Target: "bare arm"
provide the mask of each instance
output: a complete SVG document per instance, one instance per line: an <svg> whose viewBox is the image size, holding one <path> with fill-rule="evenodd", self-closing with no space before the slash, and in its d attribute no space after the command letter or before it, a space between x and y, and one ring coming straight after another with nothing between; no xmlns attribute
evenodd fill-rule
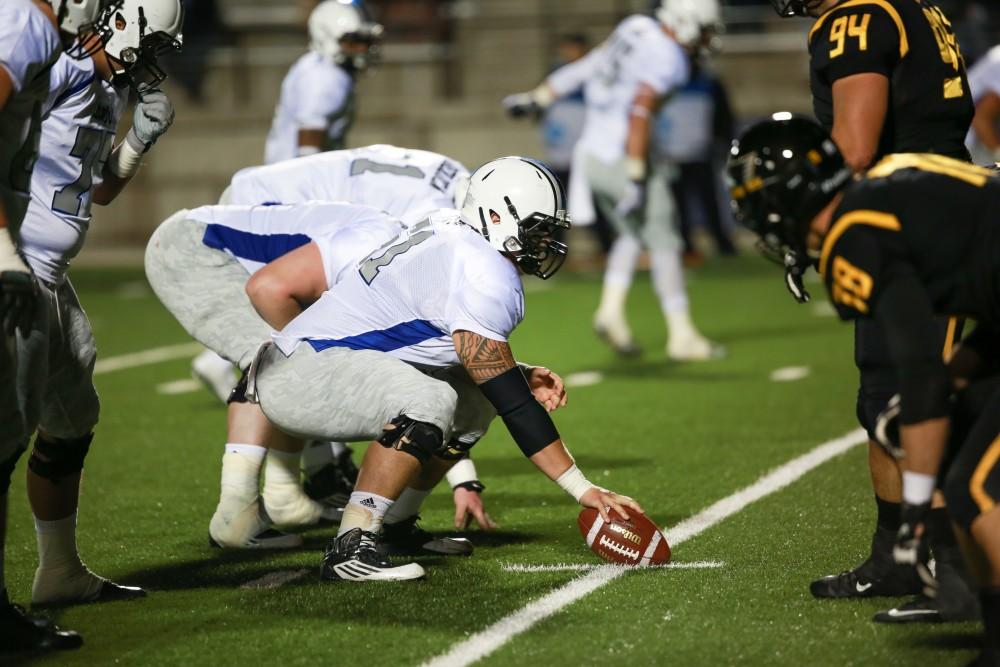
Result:
<svg viewBox="0 0 1000 667"><path fill-rule="evenodd" d="M316 243L311 242L271 262L252 276L246 286L246 292L258 314L274 329L281 330L306 307L318 299L328 287L321 254Z"/></svg>
<svg viewBox="0 0 1000 667"><path fill-rule="evenodd" d="M1000 135L997 131L997 125L1000 120L1000 95L994 92L990 92L983 96L977 105L975 116L972 122L972 127L976 135L986 148L994 152L1000 149Z"/></svg>
<svg viewBox="0 0 1000 667"><path fill-rule="evenodd" d="M298 132L298 155L300 156L322 152L326 137L326 131L322 129L300 129Z"/></svg>
<svg viewBox="0 0 1000 667"><path fill-rule="evenodd" d="M116 197L120 194L132 179L133 174L123 178L116 174L105 164L102 175L102 182L100 186L95 189L92 196L92 200L94 204L105 206L113 202Z"/></svg>
<svg viewBox="0 0 1000 667"><path fill-rule="evenodd" d="M628 134L626 141L626 155L629 161L641 162L644 166L647 157L650 140L650 134L651 120L660 102L659 96L653 88L647 84L641 84L632 104L629 116ZM627 174L631 180L641 180L642 174Z"/></svg>
<svg viewBox="0 0 1000 667"><path fill-rule="evenodd" d="M882 130L888 110L889 92L889 79L881 74L863 72L836 80L832 86L834 123L831 134L846 162L857 173L868 168L876 155Z"/></svg>

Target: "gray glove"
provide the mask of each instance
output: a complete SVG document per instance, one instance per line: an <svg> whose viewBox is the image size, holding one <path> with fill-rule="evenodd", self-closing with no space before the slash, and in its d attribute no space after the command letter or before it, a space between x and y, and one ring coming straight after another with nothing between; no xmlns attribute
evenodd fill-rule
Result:
<svg viewBox="0 0 1000 667"><path fill-rule="evenodd" d="M159 90L144 91L135 108L132 127L127 135L126 139L134 149L140 152L145 152L168 130L174 119L175 114L173 106L166 94Z"/></svg>

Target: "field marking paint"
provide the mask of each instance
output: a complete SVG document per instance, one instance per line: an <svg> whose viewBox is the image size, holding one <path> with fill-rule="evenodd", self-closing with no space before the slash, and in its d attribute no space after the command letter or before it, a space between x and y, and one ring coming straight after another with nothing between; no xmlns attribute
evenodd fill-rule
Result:
<svg viewBox="0 0 1000 667"><path fill-rule="evenodd" d="M536 624L628 572L629 568L610 565L602 565L571 581L458 643L446 652L423 663L423 667L465 667L489 655L518 635L528 630ZM745 508L752 503L783 489L822 464L867 441L867 434L861 429L857 429L845 435L821 444L807 453L792 460L764 475L754 483L717 502L675 526L666 533L672 548L698 535Z"/></svg>
<svg viewBox="0 0 1000 667"><path fill-rule="evenodd" d="M505 572L520 573L525 573L583 571L589 571L602 566L598 564L579 564L565 563L549 565L503 564L501 569ZM662 565L653 565L641 568L621 567L627 571L631 569L653 570L660 569L714 569L723 567L724 563L717 561L690 561L686 562L672 562Z"/></svg>
<svg viewBox="0 0 1000 667"><path fill-rule="evenodd" d="M186 378L173 381L162 383L156 386L156 393L164 395L177 395L195 392L199 390L203 386L200 381L192 378Z"/></svg>
<svg viewBox="0 0 1000 667"><path fill-rule="evenodd" d="M598 371L584 371L568 374L564 380L565 387L582 387L595 385L603 381L604 377L602 373Z"/></svg>
<svg viewBox="0 0 1000 667"><path fill-rule="evenodd" d="M95 375L173 360L188 357L195 355L204 349L200 343L190 342L141 351L98 360L95 365L94 370Z"/></svg>
<svg viewBox="0 0 1000 667"><path fill-rule="evenodd" d="M241 589L272 590L303 578L309 574L311 570L305 569L298 569L272 572L257 579L252 580L245 583L240 586Z"/></svg>
<svg viewBox="0 0 1000 667"><path fill-rule="evenodd" d="M809 376L811 372L810 366L790 366L776 369L770 373L769 379L773 382L794 382L805 378Z"/></svg>

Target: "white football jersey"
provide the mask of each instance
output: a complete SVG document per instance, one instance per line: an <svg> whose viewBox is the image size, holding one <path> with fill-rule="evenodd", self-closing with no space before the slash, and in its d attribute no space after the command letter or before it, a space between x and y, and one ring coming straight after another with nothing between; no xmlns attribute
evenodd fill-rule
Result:
<svg viewBox="0 0 1000 667"><path fill-rule="evenodd" d="M274 206L205 206L188 211L187 218L207 224L203 240L204 245L229 253L251 274L287 253L311 242L316 242L321 254L328 285L333 285L362 258L374 249L395 238L404 229L398 221L373 208L340 202L307 202L302 204Z"/></svg>
<svg viewBox="0 0 1000 667"><path fill-rule="evenodd" d="M3 0L0 4L0 65L7 73L13 85L13 92L0 113L0 201L15 239L28 206L32 171L37 157L43 105L49 88L49 70L62 51L59 33L48 17L29 0Z"/></svg>
<svg viewBox="0 0 1000 667"><path fill-rule="evenodd" d="M355 109L354 78L348 71L334 63L330 58L315 52L304 54L292 67L282 83L280 97L266 142L265 163L269 164L297 157L299 153L298 130L322 130L326 132L326 143L324 151L344 148L346 135L353 122Z"/></svg>
<svg viewBox="0 0 1000 667"><path fill-rule="evenodd" d="M44 105L40 150L31 181L31 201L21 229L21 249L35 274L49 283L61 284L70 263L82 247L90 223L92 193L103 181L104 165L113 147L118 124L128 100L127 95L120 92L96 73L92 59L76 60L63 54L51 69L49 94Z"/></svg>
<svg viewBox="0 0 1000 667"><path fill-rule="evenodd" d="M546 79L558 96L570 93L583 82L587 112L581 143L589 154L607 163L616 162L624 156L631 107L641 84L649 85L659 96L664 97L686 81L689 75L688 57L680 45L664 33L661 23L649 16L634 15L623 20L608 39L582 59L556 70Z"/></svg>
<svg viewBox="0 0 1000 667"><path fill-rule="evenodd" d="M460 364L451 335L455 330L467 330L494 340L505 341L524 316L524 296L517 268L471 228L459 222L458 211L443 211L433 214L430 221L416 225L366 257L338 283L272 338L284 354L290 354L304 341L318 351L334 348L380 351L420 367L448 367Z"/></svg>
<svg viewBox="0 0 1000 667"><path fill-rule="evenodd" d="M982 97L989 93L1000 95L1000 46L995 46L975 63L968 71L968 80L974 103L978 104ZM993 161L993 156L978 139L974 130L970 129L966 140L966 144L972 154L974 162L985 164Z"/></svg>
<svg viewBox="0 0 1000 667"><path fill-rule="evenodd" d="M230 201L235 204L295 203L309 200L344 201L375 207L408 225L418 223L435 210L455 207L455 189L458 182L468 178L469 174L463 165L445 156L427 151L406 149L388 145L374 145L362 148L327 152L274 164L240 170L232 179L229 192Z"/></svg>

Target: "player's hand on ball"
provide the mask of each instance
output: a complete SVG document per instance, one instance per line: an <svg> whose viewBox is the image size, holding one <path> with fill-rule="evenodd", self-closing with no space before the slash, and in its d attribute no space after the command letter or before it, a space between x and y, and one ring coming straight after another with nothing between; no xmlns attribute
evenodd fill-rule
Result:
<svg viewBox="0 0 1000 667"><path fill-rule="evenodd" d="M142 92L142 97L136 105L133 120L133 126L129 133L141 145L143 150L154 144L160 136L166 133L174 121L175 113L171 102L165 93L157 89Z"/></svg>
<svg viewBox="0 0 1000 667"><path fill-rule="evenodd" d="M485 510L480 493L461 487L456 487L453 492L453 496L455 507L455 528L461 530L465 530L473 518L482 530L491 531L499 527Z"/></svg>
<svg viewBox="0 0 1000 667"><path fill-rule="evenodd" d="M567 404L567 397L563 380L558 374L545 367L533 367L530 372L528 382L535 399L544 406L547 412L551 412Z"/></svg>
<svg viewBox="0 0 1000 667"><path fill-rule="evenodd" d="M630 497L622 495L594 486L582 495L579 502L582 506L596 509L606 521L613 520L609 513L613 510L624 519L630 519L629 510L633 511L644 515L644 511L638 503Z"/></svg>

